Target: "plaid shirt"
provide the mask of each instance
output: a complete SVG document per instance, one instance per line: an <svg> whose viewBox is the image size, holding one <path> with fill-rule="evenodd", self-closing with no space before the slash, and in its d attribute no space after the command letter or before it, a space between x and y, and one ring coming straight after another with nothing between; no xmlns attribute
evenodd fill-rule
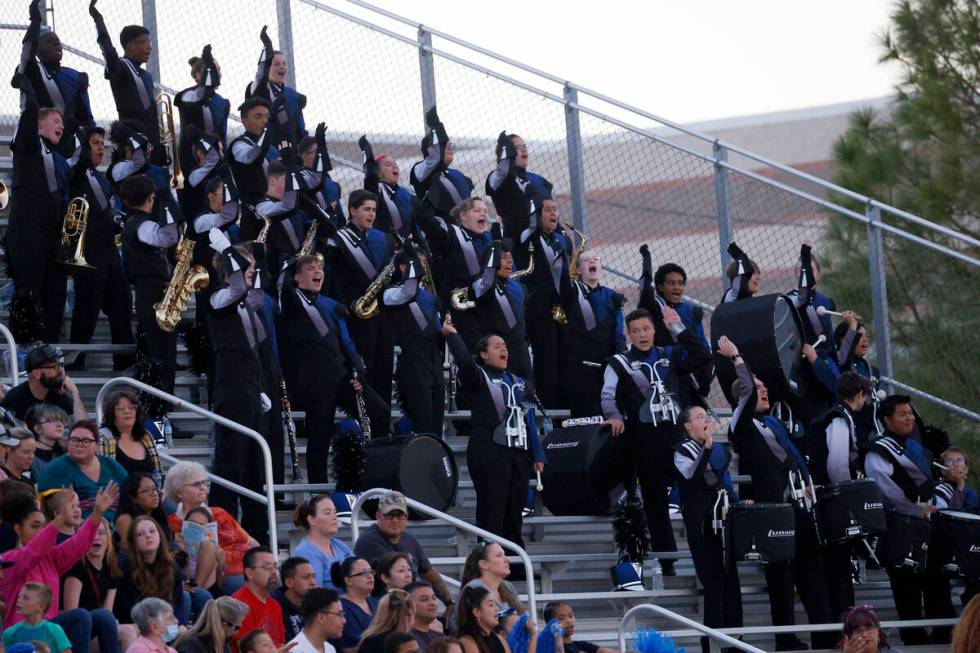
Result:
<svg viewBox="0 0 980 653"><path fill-rule="evenodd" d="M149 458L153 465L152 477L158 488L162 487L162 470L154 439L147 433L145 432L140 442L146 450ZM101 427L100 432L99 449L98 454L116 459L118 444L116 438L107 427Z"/></svg>

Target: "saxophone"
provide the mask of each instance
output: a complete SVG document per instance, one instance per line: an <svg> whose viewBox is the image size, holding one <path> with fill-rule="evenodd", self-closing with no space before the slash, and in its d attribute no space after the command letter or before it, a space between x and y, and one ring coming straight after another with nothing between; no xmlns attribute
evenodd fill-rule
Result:
<svg viewBox="0 0 980 653"><path fill-rule="evenodd" d="M465 286L453 290L450 295L450 302L453 308L459 311L464 311L472 309L476 306L476 302L469 298L470 286ZM534 243L529 241L528 246L529 261L526 269L511 273L509 280L519 280L520 278L532 273L534 269Z"/></svg>
<svg viewBox="0 0 980 653"><path fill-rule="evenodd" d="M209 275L204 266L191 264L194 249L195 241L182 235L176 246L176 263L172 276L167 286L162 300L154 306L156 323L164 331L170 333L174 331L188 305L191 295L207 287L209 283Z"/></svg>
<svg viewBox="0 0 980 653"><path fill-rule="evenodd" d="M388 284L393 276L396 269L394 256L391 261L387 264L370 284L363 295L352 303L351 308L354 313L360 318L366 320L370 319L376 316L380 311L379 295Z"/></svg>
<svg viewBox="0 0 980 653"><path fill-rule="evenodd" d="M565 223L565 227L571 232L579 238L579 242L571 257L569 269L569 276L572 281L577 281L579 276L578 269L578 260L583 251L586 249L587 237L576 229L571 224ZM560 324L567 324L567 317L563 308L559 302L553 305L551 313L553 319Z"/></svg>

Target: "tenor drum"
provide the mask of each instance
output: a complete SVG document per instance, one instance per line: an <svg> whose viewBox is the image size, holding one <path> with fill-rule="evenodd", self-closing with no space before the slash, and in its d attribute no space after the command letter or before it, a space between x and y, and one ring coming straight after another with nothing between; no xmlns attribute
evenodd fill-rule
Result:
<svg viewBox="0 0 980 653"><path fill-rule="evenodd" d="M610 514L622 482L621 438L611 438L609 425L588 424L555 429L544 437L542 444L548 460L542 475L543 490L541 494L544 505L555 516L578 515L606 516Z"/></svg>
<svg viewBox="0 0 980 653"><path fill-rule="evenodd" d="M936 525L937 535L933 542L937 550L936 552L946 569L968 578L980 578L980 515L952 510L943 510L938 513L938 520Z"/></svg>
<svg viewBox="0 0 980 653"><path fill-rule="evenodd" d="M931 530L931 524L928 518L900 513L892 509L885 509L887 528L877 539L874 546L874 554L883 567L897 566L924 566Z"/></svg>
<svg viewBox="0 0 980 653"><path fill-rule="evenodd" d="M430 435L410 435L373 440L367 443L365 450L367 460L363 483L359 491L378 487L400 491L406 496L441 511L446 511L453 505L458 487L458 470L451 450L442 440ZM368 501L365 505L365 511L372 519L376 510L376 502ZM410 516L414 519L427 518L413 512Z"/></svg>
<svg viewBox="0 0 980 653"><path fill-rule="evenodd" d="M887 526L882 494L876 483L869 479L860 479L822 486L817 489L817 499L816 506L818 523L825 538L830 541L839 542L858 537L882 533Z"/></svg>
<svg viewBox="0 0 980 653"><path fill-rule="evenodd" d="M757 503L753 504L735 504L729 511L727 523L730 553L733 560L766 563L788 561L795 559L795 511L792 505L787 503Z"/></svg>

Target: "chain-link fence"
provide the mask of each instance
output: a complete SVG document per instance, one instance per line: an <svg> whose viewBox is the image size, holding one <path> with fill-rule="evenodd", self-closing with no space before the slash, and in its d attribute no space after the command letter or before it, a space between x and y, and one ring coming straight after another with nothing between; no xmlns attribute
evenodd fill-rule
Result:
<svg viewBox="0 0 980 653"><path fill-rule="evenodd" d="M782 292L794 287L800 242L811 238L824 268L823 287L832 293L840 309L855 309L866 318L873 345L882 340L873 331L890 322L895 378L976 411L980 400L975 372L979 348L977 261L959 261L892 233L882 239L888 302L870 273L867 229L860 210L846 217L829 202L827 187L764 159L740 151L557 79L351 0L213 0L102 0L99 6L113 36L125 25L155 16L160 82L177 90L192 84L186 60L210 43L223 72L221 92L237 107L253 74L260 49L259 30L266 24L275 44L291 42L296 88L308 97L305 118L309 131L319 121L326 122L335 177L347 193L362 183L357 137L367 133L376 153L387 153L398 161L405 184L411 164L420 159L424 103L434 97L457 151L454 165L474 180L478 194L494 164L493 148L499 131L519 133L530 146L530 169L552 180L563 219L582 226L609 271L606 282L636 298L634 278L640 273L639 245L649 243L655 266L670 260L682 264L689 274L688 295L713 306L722 294L723 248L732 237L763 267L762 292ZM67 49L63 63L89 73L95 119L108 124L115 112L100 66L74 50L100 57L86 3L55 0L54 25ZM17 117L17 96L9 86L0 85L0 132L9 138ZM0 57L11 63L19 57L21 32L5 28L0 39ZM27 2L6 2L0 10L0 22L8 26L27 23ZM943 243L975 256L977 244L945 238ZM884 221L907 229L910 223L884 211ZM938 240L933 230L917 227L920 238ZM827 166L813 172L826 178L832 171Z"/></svg>

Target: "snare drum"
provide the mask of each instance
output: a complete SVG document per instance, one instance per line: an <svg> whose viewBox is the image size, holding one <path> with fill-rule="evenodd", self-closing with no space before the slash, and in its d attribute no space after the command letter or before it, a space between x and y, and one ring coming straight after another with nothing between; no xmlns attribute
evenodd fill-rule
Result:
<svg viewBox="0 0 980 653"><path fill-rule="evenodd" d="M732 507L728 515L727 524L731 558L735 561L745 561L766 563L788 561L795 559L795 511L790 503L756 503L751 505L739 504Z"/></svg>
<svg viewBox="0 0 980 653"><path fill-rule="evenodd" d="M834 542L840 542L863 536L883 533L887 526L882 494L875 481L867 478L831 484L817 488L817 519L825 539Z"/></svg>
<svg viewBox="0 0 980 653"><path fill-rule="evenodd" d="M968 578L980 578L980 516L970 513L948 510L938 512L937 535L934 541L936 553L947 570Z"/></svg>
<svg viewBox="0 0 980 653"><path fill-rule="evenodd" d="M899 566L924 567L926 554L931 531L931 521L927 518L899 513L892 509L885 509L887 530L878 537L874 547L874 554L883 567Z"/></svg>

